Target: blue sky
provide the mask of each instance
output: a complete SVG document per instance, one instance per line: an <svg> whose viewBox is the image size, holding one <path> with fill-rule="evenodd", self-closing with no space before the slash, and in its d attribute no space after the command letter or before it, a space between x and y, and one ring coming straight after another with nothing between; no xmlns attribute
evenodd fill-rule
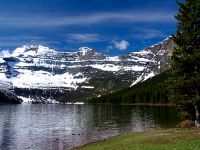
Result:
<svg viewBox="0 0 200 150"><path fill-rule="evenodd" d="M95 49L100 52L111 55L116 55L140 50L145 47L149 46L162 40L174 33L176 29L176 21L174 17L178 9L175 0L95 0L1 0L0 5L0 50L7 49L12 50L16 47L26 44L40 44L64 51L73 51L82 46L87 46Z"/></svg>

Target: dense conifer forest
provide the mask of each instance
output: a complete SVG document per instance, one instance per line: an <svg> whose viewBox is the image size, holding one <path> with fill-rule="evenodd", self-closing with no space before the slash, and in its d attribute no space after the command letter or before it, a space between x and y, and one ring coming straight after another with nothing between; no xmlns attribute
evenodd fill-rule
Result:
<svg viewBox="0 0 200 150"><path fill-rule="evenodd" d="M168 75L169 71L166 71L154 77L143 82L139 83L132 87L130 87L120 91L112 93L106 96L104 96L90 100L89 103L103 103L122 104L142 103L164 104L169 103L167 93L166 80L168 79Z"/></svg>

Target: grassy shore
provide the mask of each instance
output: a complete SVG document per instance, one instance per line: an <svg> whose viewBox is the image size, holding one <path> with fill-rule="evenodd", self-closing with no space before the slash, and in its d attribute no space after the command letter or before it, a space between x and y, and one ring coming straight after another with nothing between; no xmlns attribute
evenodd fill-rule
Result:
<svg viewBox="0 0 200 150"><path fill-rule="evenodd" d="M77 149L84 150L200 150L200 129L162 129L158 130L154 130L141 132L137 132L129 133L125 135L122 135L107 139L107 140L95 143L90 144L79 148Z"/></svg>

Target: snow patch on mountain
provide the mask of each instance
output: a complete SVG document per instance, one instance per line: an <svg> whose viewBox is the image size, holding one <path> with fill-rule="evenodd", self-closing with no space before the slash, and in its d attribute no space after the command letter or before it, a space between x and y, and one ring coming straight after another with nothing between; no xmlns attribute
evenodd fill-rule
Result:
<svg viewBox="0 0 200 150"><path fill-rule="evenodd" d="M110 71L115 72L120 70L120 66L118 66L111 64L93 64L95 65L90 65L91 67L105 71Z"/></svg>
<svg viewBox="0 0 200 150"><path fill-rule="evenodd" d="M110 57L106 57L106 59L104 60L109 61L117 61L115 62L121 61L119 58L119 56L114 56Z"/></svg>
<svg viewBox="0 0 200 150"><path fill-rule="evenodd" d="M141 75L140 77L135 80L130 86L131 87L137 84L138 83L143 81L143 79Z"/></svg>
<svg viewBox="0 0 200 150"><path fill-rule="evenodd" d="M111 64L93 64L95 65L90 65L90 67L94 67L93 68L105 71L115 72L122 71L143 71L144 67L142 66L134 65L136 66L122 66Z"/></svg>
<svg viewBox="0 0 200 150"><path fill-rule="evenodd" d="M23 100L23 103L33 103L31 102L35 100L33 98L29 98L21 96L17 96Z"/></svg>
<svg viewBox="0 0 200 150"><path fill-rule="evenodd" d="M124 67L122 68L126 71L135 71L140 72L144 70L144 66L140 66L137 65L133 66Z"/></svg>
<svg viewBox="0 0 200 150"><path fill-rule="evenodd" d="M73 102L68 102L63 104L70 105L84 105L86 103L82 102L78 102L72 103Z"/></svg>
<svg viewBox="0 0 200 150"><path fill-rule="evenodd" d="M150 60L148 59L142 58L135 56L133 56L132 59L127 59L127 61L141 62L150 62Z"/></svg>
<svg viewBox="0 0 200 150"><path fill-rule="evenodd" d="M92 49L88 47L81 47L80 49L79 47L79 52L81 52L83 56L85 56L87 52L92 51Z"/></svg>
<svg viewBox="0 0 200 150"><path fill-rule="evenodd" d="M81 86L81 88L90 89L94 89L94 86Z"/></svg>
<svg viewBox="0 0 200 150"><path fill-rule="evenodd" d="M79 84L84 82L89 78L83 77L85 76L81 73L78 73L74 75L67 72L68 73L54 75L49 72L43 71L33 71L29 70L20 69L16 71L20 72L20 74L18 76L11 78L12 82L14 87L21 88L29 88L36 89L55 88L68 88L75 89L79 86L76 84Z"/></svg>
<svg viewBox="0 0 200 150"><path fill-rule="evenodd" d="M23 100L23 103L36 103L41 102L47 104L55 104L59 103L59 102L53 99L49 98L40 98L40 100L35 100L37 99L29 97L17 96Z"/></svg>
<svg viewBox="0 0 200 150"><path fill-rule="evenodd" d="M144 55L151 54L153 52L145 50L140 50L142 51L135 52L131 52L131 54L139 54L142 55L140 54Z"/></svg>
<svg viewBox="0 0 200 150"><path fill-rule="evenodd" d="M11 90L13 87L12 82L7 78L5 73L0 73L0 89L5 90Z"/></svg>
<svg viewBox="0 0 200 150"><path fill-rule="evenodd" d="M144 81L155 76L156 75L153 71L144 77Z"/></svg>
<svg viewBox="0 0 200 150"><path fill-rule="evenodd" d="M5 60L2 58L0 58L0 63L5 63Z"/></svg>
<svg viewBox="0 0 200 150"><path fill-rule="evenodd" d="M54 50L44 46L40 45L36 46L32 45L28 46L29 45L26 45L15 49L12 54L13 57L17 57L21 56L26 57L33 56L31 57L46 55L50 55L58 53Z"/></svg>
<svg viewBox="0 0 200 150"><path fill-rule="evenodd" d="M155 72L151 71L153 72L151 72L147 74L145 74L145 72L132 83L130 87L131 87L137 84L146 80L155 76L156 75Z"/></svg>

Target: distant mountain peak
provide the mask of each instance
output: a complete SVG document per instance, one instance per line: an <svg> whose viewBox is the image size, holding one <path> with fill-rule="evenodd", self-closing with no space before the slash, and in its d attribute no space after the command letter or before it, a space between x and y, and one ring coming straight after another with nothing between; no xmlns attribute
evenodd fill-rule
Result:
<svg viewBox="0 0 200 150"><path fill-rule="evenodd" d="M90 51L94 49L87 47L86 47L81 47L80 46L79 51Z"/></svg>
<svg viewBox="0 0 200 150"><path fill-rule="evenodd" d="M47 53L56 53L56 51L47 47L40 45L24 45L24 46L17 48L12 52L12 56L15 57L23 56L25 57L32 56L43 55Z"/></svg>
<svg viewBox="0 0 200 150"><path fill-rule="evenodd" d="M88 47L80 47L79 49L79 53L80 51L83 55L87 55L85 54L91 51L95 51L94 50Z"/></svg>
<svg viewBox="0 0 200 150"><path fill-rule="evenodd" d="M3 63L5 63L5 60L2 58L0 58L0 64Z"/></svg>
<svg viewBox="0 0 200 150"><path fill-rule="evenodd" d="M165 50L169 52L169 53L173 52L171 51L174 47L174 43L172 37L173 36L170 36L168 37L161 42L158 43L144 49L143 51L152 51L150 52L157 53L158 51L159 50Z"/></svg>

